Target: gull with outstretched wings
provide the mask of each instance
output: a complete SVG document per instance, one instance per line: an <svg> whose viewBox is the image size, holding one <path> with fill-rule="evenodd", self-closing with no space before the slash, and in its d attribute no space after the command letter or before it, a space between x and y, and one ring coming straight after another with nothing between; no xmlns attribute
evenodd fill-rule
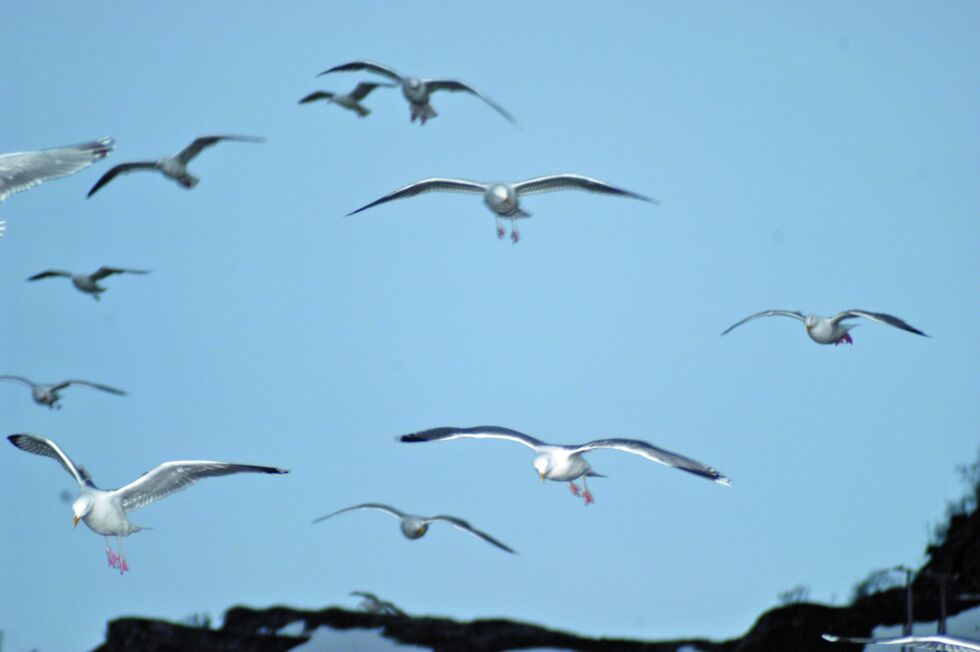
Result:
<svg viewBox="0 0 980 652"><path fill-rule="evenodd" d="M366 82L361 82L349 94L342 94L325 91L316 91L306 96L299 101L300 104L323 100L330 104L334 104L355 112L362 118L367 116L371 111L360 103L370 92L379 87L393 87L395 84Z"/></svg>
<svg viewBox="0 0 980 652"><path fill-rule="evenodd" d="M19 383L31 389L33 400L39 404L44 405L52 409L61 409L59 392L70 386L86 387L121 396L125 396L127 392L110 386L83 380L68 380L57 383L49 384L36 383L24 377L15 375L0 375L0 381L7 381Z"/></svg>
<svg viewBox="0 0 980 652"><path fill-rule="evenodd" d="M49 278L60 277L69 278L76 289L92 296L94 300L99 301L101 293L108 289L99 285L98 281L116 274L136 274L141 275L149 273L149 271L103 266L91 274L73 274L69 272L58 270L45 270L26 279L28 281L35 281Z"/></svg>
<svg viewBox="0 0 980 652"><path fill-rule="evenodd" d="M741 325L761 317L780 316L790 317L804 323L807 334L812 340L820 344L831 344L838 345L843 343L854 344L848 332L859 324L847 323L847 319L863 318L898 328L917 335L928 337L925 333L910 325L901 319L888 314L861 310L845 310L832 317L824 317L812 314L806 315L798 311L778 310L767 310L749 316L734 324L720 334L724 335Z"/></svg>

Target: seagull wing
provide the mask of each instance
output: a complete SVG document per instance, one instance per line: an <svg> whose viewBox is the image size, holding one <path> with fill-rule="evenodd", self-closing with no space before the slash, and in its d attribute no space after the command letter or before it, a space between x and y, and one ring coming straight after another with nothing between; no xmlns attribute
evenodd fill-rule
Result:
<svg viewBox="0 0 980 652"><path fill-rule="evenodd" d="M47 180L74 174L107 155L113 149L113 138L105 138L99 140L64 147L26 152L11 153L0 155L0 201L13 194L30 188Z"/></svg>
<svg viewBox="0 0 980 652"><path fill-rule="evenodd" d="M230 141L260 143L266 140L261 137L236 135L218 135L216 136L206 136L197 138L189 145L175 155L175 158L183 164L186 165L205 149L223 141Z"/></svg>
<svg viewBox="0 0 980 652"><path fill-rule="evenodd" d="M514 430L493 426L480 426L471 428L440 427L401 436L398 441L410 443L421 442L442 441L462 438L493 439L502 439L516 442L535 450L547 445L539 440Z"/></svg>
<svg viewBox="0 0 980 652"><path fill-rule="evenodd" d="M109 170L101 177L89 191L86 196L90 197L120 174L124 174L139 170L156 170L156 165L152 162L132 162L125 163L115 166Z"/></svg>
<svg viewBox="0 0 980 652"><path fill-rule="evenodd" d="M374 594L369 592L361 591L353 591L348 595L362 597L379 603L382 601Z"/></svg>
<svg viewBox="0 0 980 652"><path fill-rule="evenodd" d="M336 66L322 72L316 76L321 76L330 73L336 72L357 71L365 70L382 75L397 82L401 83L402 77L397 72L390 68L378 63L369 61L355 61L349 63Z"/></svg>
<svg viewBox="0 0 980 652"><path fill-rule="evenodd" d="M597 179L575 174L567 173L539 177L526 180L514 184L514 189L518 194L523 195L575 189L598 193L625 196L656 204L660 203L659 201L609 184Z"/></svg>
<svg viewBox="0 0 980 652"><path fill-rule="evenodd" d="M312 523L317 523L345 512L363 509L371 509L384 512L400 519L404 518L405 514L390 506L376 503L365 503L345 508L315 519Z"/></svg>
<svg viewBox="0 0 980 652"><path fill-rule="evenodd" d="M573 453L582 453L597 449L606 448L618 450L642 456L647 459L697 475L727 486L731 485L731 480L714 468L688 457L659 448L647 442L639 440L617 438L592 441L582 445L568 448Z"/></svg>
<svg viewBox="0 0 980 652"><path fill-rule="evenodd" d="M460 91L467 92L476 96L481 99L495 110L512 124L517 125L516 119L506 110L490 98L468 85L458 80L424 80L423 82L430 91L444 90L455 92Z"/></svg>
<svg viewBox="0 0 980 652"><path fill-rule="evenodd" d="M775 310L767 310L749 316L734 324L720 334L724 335L731 331L735 328L747 322L761 317L778 316L784 316L793 318L802 322L806 321L805 315L797 311Z"/></svg>
<svg viewBox="0 0 980 652"><path fill-rule="evenodd" d="M823 638L828 641L858 644L893 645L902 645L920 649L934 650L938 652L980 652L980 642L967 640L945 635L917 636L904 636L888 638L869 638L847 637L824 634Z"/></svg>
<svg viewBox="0 0 980 652"><path fill-rule="evenodd" d="M446 178L428 178L403 187L348 214L350 216L383 203L398 199L415 196L421 194L434 191L449 192L456 192L480 194L485 192L488 186L482 183L467 180Z"/></svg>
<svg viewBox="0 0 980 652"><path fill-rule="evenodd" d="M364 98L377 87L394 87L395 84L370 82L360 82L350 94L348 95L354 99L359 100Z"/></svg>
<svg viewBox="0 0 980 652"><path fill-rule="evenodd" d="M123 396L127 395L127 392L113 387L83 380L73 379L75 380L68 380L51 387L55 392L73 385L91 388L114 394Z"/></svg>
<svg viewBox="0 0 980 652"><path fill-rule="evenodd" d="M211 461L172 461L161 464L129 484L112 492L121 499L122 509L127 510L136 509L183 489L204 478L223 476L240 473L286 474L288 470L273 467L239 464Z"/></svg>
<svg viewBox="0 0 980 652"><path fill-rule="evenodd" d="M28 281L34 281L52 277L66 277L70 278L74 275L68 272L57 270L47 270L34 275L26 279Z"/></svg>
<svg viewBox="0 0 980 652"><path fill-rule="evenodd" d="M316 91L306 96L299 101L300 104L313 102L319 100L327 100L332 99L335 95L335 93L324 91Z"/></svg>
<svg viewBox="0 0 980 652"><path fill-rule="evenodd" d="M92 281L97 281L114 274L130 273L131 274L145 274L149 273L149 270L139 270L118 268L103 266L91 275Z"/></svg>
<svg viewBox="0 0 980 652"><path fill-rule="evenodd" d="M35 383L23 377L14 375L0 375L0 380L5 380L15 382L22 384L31 388L35 387Z"/></svg>
<svg viewBox="0 0 980 652"><path fill-rule="evenodd" d="M487 542L512 554L516 554L514 550L504 544L486 533L473 527L466 521L456 517L445 515L439 515L425 519L426 522L443 521L450 523L456 528L469 533Z"/></svg>
<svg viewBox="0 0 980 652"><path fill-rule="evenodd" d="M894 316L886 314L860 310L848 310L840 313L831 319L834 324L844 319L855 318L865 318L877 322L892 326L918 335L928 337L925 333L915 328L904 321Z"/></svg>
<svg viewBox="0 0 980 652"><path fill-rule="evenodd" d="M41 436L26 434L15 434L8 436L8 440L15 446L24 451L38 455L50 457L58 461L73 477L80 486L91 486L90 476L80 467L76 466L68 456L51 440Z"/></svg>

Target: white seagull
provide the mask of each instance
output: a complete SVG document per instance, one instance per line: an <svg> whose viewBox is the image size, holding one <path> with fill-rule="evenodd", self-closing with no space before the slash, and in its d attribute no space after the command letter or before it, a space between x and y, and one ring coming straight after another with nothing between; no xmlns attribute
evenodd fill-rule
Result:
<svg viewBox="0 0 980 652"><path fill-rule="evenodd" d="M65 271L55 270L47 270L29 277L26 281L35 281L47 278L58 277L70 278L75 288L84 293L92 295L94 300L100 301L100 293L104 292L107 288L98 285L98 281L115 274L148 274L149 270L138 270L118 268L104 266L90 274L81 274L75 275Z"/></svg>
<svg viewBox="0 0 980 652"><path fill-rule="evenodd" d="M605 477L593 470L583 456L587 452L598 449L613 449L635 454L665 465L677 468L727 486L731 485L731 480L712 467L687 457L654 446L645 441L619 438L597 440L579 445L557 445L549 444L514 430L492 426L480 426L470 428L440 427L401 436L399 440L407 443L441 441L464 438L509 440L531 448L535 453L533 465L542 481L546 479L561 482L569 482L573 495L580 496L580 490L574 481L580 477L582 481L581 494L586 506L595 500L586 484L586 477Z"/></svg>
<svg viewBox="0 0 980 652"><path fill-rule="evenodd" d="M422 79L413 77L404 77L394 70L381 64L369 61L356 61L336 66L320 73L317 76L338 72L367 70L388 78L401 85L403 94L411 107L411 123L419 118L420 125L424 125L426 121L438 115L429 102L431 93L441 90L467 92L480 98L515 126L517 122L512 115L495 102L465 83L455 80Z"/></svg>
<svg viewBox="0 0 980 652"><path fill-rule="evenodd" d="M107 155L113 148L114 141L111 137L63 147L35 151L0 154L0 203L11 195L38 185L44 181L74 174ZM5 231L5 223L0 220L0 238Z"/></svg>
<svg viewBox="0 0 980 652"><path fill-rule="evenodd" d="M299 101L300 104L313 102L319 100L324 100L355 112L362 118L366 116L370 113L370 109L363 106L360 102L373 90L378 87L390 87L394 84L362 82L356 86L354 90L347 94L338 94L326 91L316 91L306 96Z"/></svg>
<svg viewBox="0 0 980 652"><path fill-rule="evenodd" d="M95 184L88 193L88 198L119 175L140 170L152 170L159 171L165 176L174 180L184 188L191 189L199 182L199 178L191 175L186 166L205 149L223 141L230 141L260 143L266 139L260 137L232 135L219 135L198 137L189 145L173 156L164 156L154 161L131 162L118 165L106 172Z"/></svg>
<svg viewBox="0 0 980 652"><path fill-rule="evenodd" d="M519 200L521 196L564 190L583 190L597 193L629 197L659 205L657 200L614 186L600 180L575 174L566 173L539 177L517 182L497 182L491 183L449 178L430 178L421 180L394 191L348 214L350 216L380 204L433 191L481 194L487 207L495 213L498 238L503 238L504 230L499 219L504 217L511 219L511 239L515 243L519 240L520 234L515 223L516 219L527 218L531 215L520 208Z"/></svg>
<svg viewBox="0 0 980 652"><path fill-rule="evenodd" d="M911 648L933 650L939 652L980 652L980 642L946 635L903 636L888 638L864 638L846 637L824 634L823 639L832 642L841 642L853 644L894 645L906 646Z"/></svg>
<svg viewBox="0 0 980 652"><path fill-rule="evenodd" d="M370 592L358 591L352 591L350 595L363 598L361 602L358 604L358 608L367 613L385 615L406 616L405 612L400 609L390 601L381 600L378 596Z"/></svg>
<svg viewBox="0 0 980 652"><path fill-rule="evenodd" d="M843 343L854 344L848 332L859 324L843 323L846 319L863 318L889 325L918 335L928 337L925 333L913 327L899 318L883 313L872 312L863 310L847 310L828 318L812 314L806 315L798 311L776 310L767 310L750 316L736 323L721 333L722 336L746 322L762 317L777 316L784 316L796 319L804 323L808 336L814 341L820 344L831 344L838 345Z"/></svg>
<svg viewBox="0 0 980 652"><path fill-rule="evenodd" d="M81 519L94 532L105 536L105 549L109 565L123 573L129 569L122 547L121 538L144 529L128 521L127 512L144 506L189 486L200 479L246 472L253 473L284 474L289 472L280 468L209 461L177 461L165 462L121 488L108 491L98 489L85 469L76 465L52 440L41 436L25 434L16 434L8 437L9 441L18 448L27 452L54 458L70 473L79 485L79 492L72 505L74 527ZM116 536L119 548L118 554L110 547L108 538L111 534Z"/></svg>
<svg viewBox="0 0 980 652"><path fill-rule="evenodd" d="M364 503L336 511L313 520L314 524L348 511L367 509L380 511L400 519L400 528L404 536L412 540L421 538L425 534L432 523L441 521L449 523L456 528L469 533L497 547L514 554L514 550L487 534L471 526L467 521L453 516L441 515L429 517L407 514L387 505L375 503Z"/></svg>
<svg viewBox="0 0 980 652"><path fill-rule="evenodd" d="M0 375L0 380L12 381L25 385L31 389L33 400L41 405L45 405L52 409L61 409L59 392L70 386L78 386L96 389L116 395L125 396L125 391L105 385L82 380L68 380L53 384L40 384L23 377L14 375Z"/></svg>

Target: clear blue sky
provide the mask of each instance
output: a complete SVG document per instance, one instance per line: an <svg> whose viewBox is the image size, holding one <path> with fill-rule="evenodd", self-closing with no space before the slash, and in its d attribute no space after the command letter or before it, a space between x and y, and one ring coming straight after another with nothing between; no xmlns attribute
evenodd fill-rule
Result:
<svg viewBox="0 0 980 652"><path fill-rule="evenodd" d="M976 3L561 3L178 3L13 3L4 10L0 151L21 151L114 135L117 151L88 171L12 197L0 207L9 231L0 245L1 371L46 380L81 377L126 388L129 398L69 389L60 412L40 408L17 385L0 385L4 434L27 431L52 436L105 487L118 487L164 460L212 458L288 467L292 475L209 480L131 516L152 528L124 541L133 571L122 578L107 567L100 538L79 526L57 495L72 482L53 462L2 445L0 619L10 650L88 649L102 639L106 619L128 614L177 618L238 603L311 607L347 602L350 589L374 590L410 611L459 617L507 616L590 634L638 637L737 636L789 586L807 584L816 599L842 598L870 569L921 560L928 528L961 490L954 468L978 453L978 368L980 8ZM594 453L596 504L585 509L561 484L538 482L528 450L502 441L400 446L393 437L435 425L511 426L543 439L571 444L609 435L641 438L715 465L735 481L729 489L624 454ZM531 196L518 246L496 240L492 216L477 197L429 194L344 219L343 214L413 180L436 175L509 180L565 171L591 175L661 199L663 206L577 193ZM465 79L517 115L519 131L478 100L456 93L435 96L438 118L419 129L396 89L372 94L367 120L332 106L295 104L313 89L347 91L367 75L314 76L321 69L367 57L404 71ZM825 313L858 307L894 313L933 336L930 340L868 322L856 330L854 347L819 347L790 319L757 321L720 339L721 329L766 307ZM255 133L268 143L219 145L193 162L202 183L190 193L152 174L121 177L87 202L84 193L111 164L174 152L200 134ZM368 499L411 511L461 515L520 551L515 558L446 527L410 543L383 514L355 513L313 526L313 517ZM100 304L56 280L30 285L23 279L43 269L93 270L103 264L152 269L151 276L112 278Z"/></svg>

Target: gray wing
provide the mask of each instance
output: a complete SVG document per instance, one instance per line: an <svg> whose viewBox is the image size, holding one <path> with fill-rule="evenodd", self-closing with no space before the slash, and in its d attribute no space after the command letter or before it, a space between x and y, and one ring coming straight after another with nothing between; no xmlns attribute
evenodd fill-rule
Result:
<svg viewBox="0 0 980 652"><path fill-rule="evenodd" d="M449 192L458 192L480 194L484 193L488 186L482 183L467 180L446 178L429 178L418 181L392 192L385 196L347 214L350 216L375 206L398 199L415 196L421 194L434 191Z"/></svg>
<svg viewBox="0 0 980 652"><path fill-rule="evenodd" d="M138 270L103 266L91 275L92 281L97 281L114 274L121 274L125 273L136 274L145 274L149 273L149 270Z"/></svg>
<svg viewBox="0 0 980 652"><path fill-rule="evenodd" d="M442 441L464 438L489 439L502 439L516 442L535 450L547 445L539 440L514 430L493 426L479 426L470 428L440 427L401 436L399 441L408 443Z"/></svg>
<svg viewBox="0 0 980 652"><path fill-rule="evenodd" d="M441 521L448 522L458 529L465 531L487 542L512 554L516 554L514 550L487 534L473 527L465 520L451 516L445 515L439 515L424 519L428 522Z"/></svg>
<svg viewBox="0 0 980 652"><path fill-rule="evenodd" d="M487 96L468 85L457 80L422 80L430 91L444 90L449 91L458 91L467 92L476 96L481 99L495 110L512 124L517 125L516 119L506 110Z"/></svg>
<svg viewBox="0 0 980 652"><path fill-rule="evenodd" d="M0 155L0 201L13 194L30 188L47 180L71 175L81 170L107 155L113 148L113 138L106 138L98 140L64 147L26 152L11 153Z"/></svg>
<svg viewBox="0 0 980 652"><path fill-rule="evenodd" d="M855 318L863 318L895 327L922 336L929 337L925 333L915 328L904 321L894 316L888 314L859 310L846 310L831 318L831 322L836 323L844 319Z"/></svg>
<svg viewBox="0 0 980 652"><path fill-rule="evenodd" d="M349 96L355 99L360 100L367 96L373 90L378 87L391 87L395 86L394 84L370 82L361 82L356 86L354 90L349 93Z"/></svg>
<svg viewBox="0 0 980 652"><path fill-rule="evenodd" d="M616 438L592 441L582 445L568 448L574 453L581 453L602 448L614 449L638 455L650 460L669 466L706 478L723 485L730 486L732 481L716 469L691 458L659 448L645 441L630 439L620 439Z"/></svg>
<svg viewBox="0 0 980 652"><path fill-rule="evenodd" d="M160 465L129 484L112 492L121 499L122 509L127 510L136 509L188 487L197 481L206 478L223 476L240 473L286 474L288 470L272 467L240 464L212 461L171 461Z"/></svg>
<svg viewBox="0 0 980 652"><path fill-rule="evenodd" d="M405 514L390 506L376 503L363 503L336 511L321 517L314 519L313 523L317 523L345 512L363 509L371 509L384 512L400 519L405 517Z"/></svg>
<svg viewBox="0 0 980 652"><path fill-rule="evenodd" d="M263 137L232 135L217 135L215 136L206 136L197 138L189 145L176 154L175 158L182 163L186 165L205 149L223 141L230 141L260 143L265 141Z"/></svg>
<svg viewBox="0 0 980 652"><path fill-rule="evenodd" d="M152 162L131 162L115 166L102 175L89 191L85 197L90 197L100 189L114 179L118 175L140 170L156 170L156 165Z"/></svg>
<svg viewBox="0 0 980 652"><path fill-rule="evenodd" d="M402 77L397 72L390 68L378 63L369 61L356 61L344 64L333 67L318 74L317 76L321 76L327 74L337 72L356 71L365 70L382 75L397 82L401 83Z"/></svg>
<svg viewBox="0 0 980 652"><path fill-rule="evenodd" d="M82 380L72 379L74 380L67 380L52 386L52 390L57 391L73 385L91 388L114 394L124 396L128 394L125 391L109 386Z"/></svg>
<svg viewBox="0 0 980 652"><path fill-rule="evenodd" d="M749 316L734 324L720 334L724 335L731 331L735 328L747 322L761 317L778 316L784 316L793 318L802 322L806 322L806 318L802 313L797 311L777 310L767 310Z"/></svg>
<svg viewBox="0 0 980 652"><path fill-rule="evenodd" d="M980 652L980 642L968 640L946 635L908 636L885 638L869 638L847 637L824 634L823 638L828 641L858 644L893 645L901 645L919 649L934 650L938 652Z"/></svg>
<svg viewBox="0 0 980 652"><path fill-rule="evenodd" d="M629 197L656 204L660 203L659 201L609 184L597 179L575 174L567 173L538 177L523 181L514 184L514 189L519 195L523 195L566 190L583 190L591 192Z"/></svg>
<svg viewBox="0 0 980 652"><path fill-rule="evenodd" d="M15 434L8 436L8 440L16 447L27 452L52 458L58 461L73 477L80 486L91 486L90 476L82 469L74 464L70 458L51 440L41 436L26 434Z"/></svg>
<svg viewBox="0 0 980 652"><path fill-rule="evenodd" d="M21 383L22 384L33 389L35 387L35 383L26 378L20 376L12 375L0 375L0 380L4 380Z"/></svg>
<svg viewBox="0 0 980 652"><path fill-rule="evenodd" d="M379 603L382 601L374 594L369 592L359 591L353 591L348 595L362 597Z"/></svg>
<svg viewBox="0 0 980 652"><path fill-rule="evenodd" d="M34 275L26 279L28 281L34 281L52 277L66 277L70 278L74 275L68 272L57 270L47 270Z"/></svg>
<svg viewBox="0 0 980 652"><path fill-rule="evenodd" d="M332 99L335 95L335 93L324 91L316 91L306 96L299 101L300 104L313 102L319 100L327 100Z"/></svg>

